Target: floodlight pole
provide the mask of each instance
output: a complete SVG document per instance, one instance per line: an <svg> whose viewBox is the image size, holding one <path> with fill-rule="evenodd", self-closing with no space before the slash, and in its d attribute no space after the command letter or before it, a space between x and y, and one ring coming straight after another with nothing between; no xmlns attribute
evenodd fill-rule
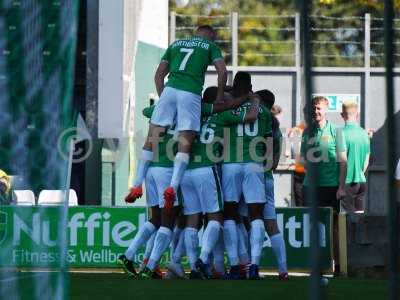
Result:
<svg viewBox="0 0 400 300"><path fill-rule="evenodd" d="M370 127L369 115L370 117L370 76L371 72L370 55L370 26L371 19L370 14L365 14L364 23L364 36L365 34L364 43L364 92L363 113L364 115L361 121L362 123L361 125L366 128Z"/></svg>
<svg viewBox="0 0 400 300"><path fill-rule="evenodd" d="M59 275L59 281L57 287L57 299L66 299L67 295L66 291L69 284L67 272L68 270L67 260L68 246L67 236L68 222L68 211L70 190L71 174L72 171L73 155L75 147L75 141L72 137L69 142L69 152L67 164L67 175L65 184L64 195L64 200L59 208L60 218L58 225L58 231L59 235L58 239L59 247L59 252L60 256L59 263L60 270Z"/></svg>
<svg viewBox="0 0 400 300"><path fill-rule="evenodd" d="M292 124L293 127L297 125L301 122L301 109L303 100L302 97L302 73L301 58L302 60L301 51L301 44L300 17L300 13L297 12L295 15L295 56L296 78L296 98L295 102L296 104L295 109L296 109L294 122Z"/></svg>
<svg viewBox="0 0 400 300"><path fill-rule="evenodd" d="M396 153L396 139L397 135L395 127L394 108L394 74L393 70L394 66L394 45L393 41L394 35L393 23L394 15L394 6L393 0L384 0L384 34L385 56L386 102L387 121L386 136L387 144L386 148L387 186L388 193L387 198L388 225L389 251L389 300L399 300L398 282L399 278L398 272L399 266L398 256L399 246L399 235L397 205L395 185L394 175L395 171Z"/></svg>
<svg viewBox="0 0 400 300"><path fill-rule="evenodd" d="M307 204L310 208L311 234L311 245L309 259L311 266L311 272L309 290L309 299L314 300L322 299L321 286L321 259L319 235L319 213L316 194L317 190L316 184L317 172L317 164L308 160L306 164L308 180L309 184L307 188L306 199ZM306 118L307 126L312 126L311 116L312 92L313 87L312 78L312 48L310 42L311 38L310 33L310 19L309 14L312 2L308 0L300 0L300 19L302 54L304 87L304 91L306 110Z"/></svg>

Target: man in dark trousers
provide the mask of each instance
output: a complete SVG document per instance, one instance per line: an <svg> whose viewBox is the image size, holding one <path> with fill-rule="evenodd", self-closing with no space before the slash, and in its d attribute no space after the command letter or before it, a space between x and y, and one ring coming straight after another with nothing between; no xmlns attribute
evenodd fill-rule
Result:
<svg viewBox="0 0 400 300"><path fill-rule="evenodd" d="M346 144L347 154L347 171L345 191L345 195L341 200L341 207L345 212L364 211L364 200L367 188L366 183L366 178L365 173L368 167L370 152L370 142L367 131L359 126L358 121L358 105L354 102L345 102L342 106L342 111L341 115L345 122L343 133Z"/></svg>

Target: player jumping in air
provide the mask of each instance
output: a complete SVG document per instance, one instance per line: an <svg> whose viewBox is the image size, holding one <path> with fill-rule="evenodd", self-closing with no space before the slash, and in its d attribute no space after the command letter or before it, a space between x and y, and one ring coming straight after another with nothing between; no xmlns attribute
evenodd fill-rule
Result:
<svg viewBox="0 0 400 300"><path fill-rule="evenodd" d="M172 208L181 179L188 164L191 145L200 127L201 105L201 93L207 68L211 63L215 66L218 76L218 83L217 100L222 100L227 78L226 66L220 50L214 42L217 33L209 25L204 25L197 28L195 36L190 38L174 41L166 51L157 69L155 76L155 83L160 99L151 118L148 137L143 147L142 155L138 163L137 172L130 194L126 198L127 202L132 202L142 195L142 184L149 166L154 157L155 145L160 136L171 124L176 123L176 129L179 133L179 139L178 152L175 157L172 177L169 185L164 192L165 204L166 208ZM168 81L164 86L164 79L169 73Z"/></svg>

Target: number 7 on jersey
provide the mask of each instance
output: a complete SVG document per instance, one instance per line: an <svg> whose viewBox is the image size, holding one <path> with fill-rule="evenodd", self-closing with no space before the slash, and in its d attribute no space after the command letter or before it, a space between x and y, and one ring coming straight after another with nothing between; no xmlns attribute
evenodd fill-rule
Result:
<svg viewBox="0 0 400 300"><path fill-rule="evenodd" d="M181 52L187 53L186 54L183 59L180 65L179 70L185 70L186 65L188 61L194 50L195 49L185 48L181 48L180 51Z"/></svg>

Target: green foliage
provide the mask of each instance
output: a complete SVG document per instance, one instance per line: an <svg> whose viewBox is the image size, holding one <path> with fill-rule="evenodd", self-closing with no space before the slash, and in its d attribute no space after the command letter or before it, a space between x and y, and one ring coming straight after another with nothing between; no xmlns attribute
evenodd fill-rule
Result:
<svg viewBox="0 0 400 300"><path fill-rule="evenodd" d="M230 16L231 12L239 12L238 49L239 54L238 61L240 66L293 66L295 62L295 26L294 15L297 10L296 1L282 0L264 1L254 0L238 0L234 1L220 0L193 0L185 7L176 7L175 1L171 0L169 10L177 12L177 38L193 33L194 27L201 24L208 24L216 27L219 35L217 43L223 49L228 65L232 60L232 48L230 26L231 21ZM383 20L383 1L375 0L358 0L354 1L340 0L314 0L310 19L311 31L311 40L313 52L313 66L334 66L357 67L362 66L364 62L364 17L366 13L371 13L371 66L383 66ZM400 0L395 0L396 16L400 15ZM396 30L396 40L399 41L398 36L400 30ZM396 21L394 27L400 27L400 22ZM192 17L186 15L197 15ZM396 56L397 61L400 56Z"/></svg>

